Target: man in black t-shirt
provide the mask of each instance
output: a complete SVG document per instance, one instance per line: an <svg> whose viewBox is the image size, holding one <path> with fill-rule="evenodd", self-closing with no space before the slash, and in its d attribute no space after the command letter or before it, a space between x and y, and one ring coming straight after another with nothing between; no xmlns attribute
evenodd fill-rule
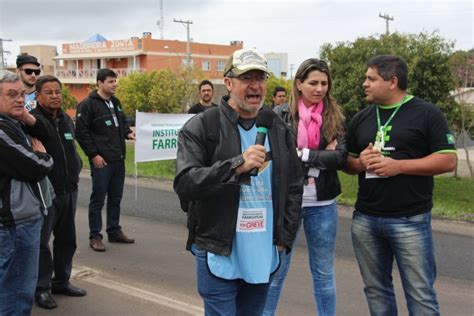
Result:
<svg viewBox="0 0 474 316"><path fill-rule="evenodd" d="M348 157L346 171L352 174L358 174L359 188L352 225L352 237L354 249L365 286L364 290L367 298L371 315L397 315L397 308L392 280L392 267L394 257L397 261L410 315L439 315L439 308L434 287L436 272L431 226L433 176L454 170L456 162L454 140L442 112L433 104L407 94L407 64L401 57L382 55L370 60L363 85L368 101L373 104L359 112L353 119L348 130Z"/></svg>
<svg viewBox="0 0 474 316"><path fill-rule="evenodd" d="M191 107L188 112L190 114L196 114L202 112L211 107L216 106L218 105L212 102L212 100L214 91L214 87L212 83L208 80L203 80L199 85L200 101L196 104Z"/></svg>

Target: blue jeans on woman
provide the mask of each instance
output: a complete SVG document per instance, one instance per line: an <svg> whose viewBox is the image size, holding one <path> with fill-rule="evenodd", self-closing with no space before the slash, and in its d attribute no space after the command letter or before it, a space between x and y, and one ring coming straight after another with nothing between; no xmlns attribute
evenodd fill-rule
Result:
<svg viewBox="0 0 474 316"><path fill-rule="evenodd" d="M210 271L207 264L207 252L201 250L195 249L196 268L198 292L203 299L206 316L225 316L230 315L253 316L260 316L263 310L267 293L269 287L269 283L257 284L250 284L240 279L232 280L225 279L214 276Z"/></svg>
<svg viewBox="0 0 474 316"><path fill-rule="evenodd" d="M30 315L33 303L36 284L38 276L38 266L40 235L43 220L42 216L34 220L18 224L12 227L0 227L0 315L5 316L17 316Z"/></svg>
<svg viewBox="0 0 474 316"><path fill-rule="evenodd" d="M302 213L304 229L307 243L309 258L309 264L313 280L313 291L317 309L317 316L336 315L336 292L334 266L336 238L338 217L336 203L332 204L323 206L304 207ZM276 310L281 291L289 268L293 251L289 255L282 254L280 267L278 271L274 274L267 297L265 308L263 315L274 315Z"/></svg>
<svg viewBox="0 0 474 316"><path fill-rule="evenodd" d="M434 254L434 247L431 228L431 212L408 217L391 218L370 216L355 210L353 215L352 230L352 236L353 246L365 286L364 290L368 303L371 315L397 315L397 307L392 279L392 270L394 257L397 262L407 303L408 310L410 315L439 315L439 308L435 291L433 286L436 278L436 268Z"/></svg>

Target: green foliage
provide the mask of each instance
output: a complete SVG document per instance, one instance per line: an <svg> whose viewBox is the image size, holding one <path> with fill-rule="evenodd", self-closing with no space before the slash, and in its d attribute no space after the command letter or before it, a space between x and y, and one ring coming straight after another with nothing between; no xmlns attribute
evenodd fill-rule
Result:
<svg viewBox="0 0 474 316"><path fill-rule="evenodd" d="M273 103L273 91L275 87L280 86L284 87L287 91L287 100L289 100L289 97L291 93L292 87L292 81L284 78L276 78L275 76L271 75L268 80L266 86L266 90L267 88L264 104L267 106L271 106Z"/></svg>
<svg viewBox="0 0 474 316"><path fill-rule="evenodd" d="M155 81L155 77L157 76L157 72L145 72L141 73L137 72L124 77L120 77L116 93L117 97L120 99L126 115L131 116L135 116L135 110L144 111L150 110L149 95Z"/></svg>
<svg viewBox="0 0 474 316"><path fill-rule="evenodd" d="M181 113L187 113L188 108L194 104L198 102L199 98L198 87L199 83L205 78L204 73L199 69L195 67L183 67L179 73L179 78L183 81L184 85L183 93L182 98L182 106Z"/></svg>
<svg viewBox="0 0 474 316"><path fill-rule="evenodd" d="M72 109L76 108L77 103L78 103L76 98L72 95L71 95L69 90L67 87L63 86L61 91L63 104L63 109Z"/></svg>
<svg viewBox="0 0 474 316"><path fill-rule="evenodd" d="M185 83L181 80L170 70L162 70L157 72L153 82L153 86L149 92L149 102L151 110L160 113L177 113L181 112L183 99L185 88Z"/></svg>
<svg viewBox="0 0 474 316"><path fill-rule="evenodd" d="M156 71L139 73L133 73L125 77L120 77L116 95L121 100L125 113L130 116L134 116L136 110L143 112L173 113L186 112L187 106L193 103L197 96L197 86L203 76L201 72L194 68L185 67L177 74L168 69Z"/></svg>
<svg viewBox="0 0 474 316"><path fill-rule="evenodd" d="M473 135L474 131L474 105L468 103L467 96L466 94L462 94L464 88L471 87L474 85L473 78L474 80L474 50L468 51L457 51L451 55L449 61L450 69L455 87L454 92L458 94L457 101L452 100L454 111L448 117L452 130L459 134L466 133Z"/></svg>
<svg viewBox="0 0 474 316"><path fill-rule="evenodd" d="M449 64L451 72L453 77L454 83L456 88L463 87L474 87L474 48L469 51L457 51L452 54L449 59Z"/></svg>
<svg viewBox="0 0 474 316"><path fill-rule="evenodd" d="M436 104L446 113L452 110L452 104L448 93L453 89L453 81L449 75L449 58L453 44L443 39L435 33L431 34L421 33L417 35L411 34L405 35L394 33L377 37L360 38L353 42L339 43L334 46L330 44L324 44L321 48L321 58L329 62L333 78L333 95L338 103L342 105L347 119L349 120L366 105L364 92L362 86L367 68L366 64L368 60L377 55L386 54L402 56L407 62L409 67L408 84L408 92L414 95Z"/></svg>

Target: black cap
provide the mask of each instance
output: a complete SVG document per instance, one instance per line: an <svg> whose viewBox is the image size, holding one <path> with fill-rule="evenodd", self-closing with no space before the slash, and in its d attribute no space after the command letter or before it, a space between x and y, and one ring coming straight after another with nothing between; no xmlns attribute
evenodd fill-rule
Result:
<svg viewBox="0 0 474 316"><path fill-rule="evenodd" d="M18 55L16 62L17 66L17 68L21 68L22 65L27 64L34 64L38 66L39 68L40 64L36 57L30 55L22 54L23 55Z"/></svg>

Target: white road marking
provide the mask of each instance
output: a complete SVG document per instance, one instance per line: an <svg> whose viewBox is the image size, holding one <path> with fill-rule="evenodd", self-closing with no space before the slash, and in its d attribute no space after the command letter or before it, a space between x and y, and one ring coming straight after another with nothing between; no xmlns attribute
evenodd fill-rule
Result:
<svg viewBox="0 0 474 316"><path fill-rule="evenodd" d="M179 311L192 315L200 316L204 314L204 310L202 307L181 301L161 295L135 287L100 276L100 272L84 266L73 268L72 275L72 279L78 279L128 295L149 301Z"/></svg>

